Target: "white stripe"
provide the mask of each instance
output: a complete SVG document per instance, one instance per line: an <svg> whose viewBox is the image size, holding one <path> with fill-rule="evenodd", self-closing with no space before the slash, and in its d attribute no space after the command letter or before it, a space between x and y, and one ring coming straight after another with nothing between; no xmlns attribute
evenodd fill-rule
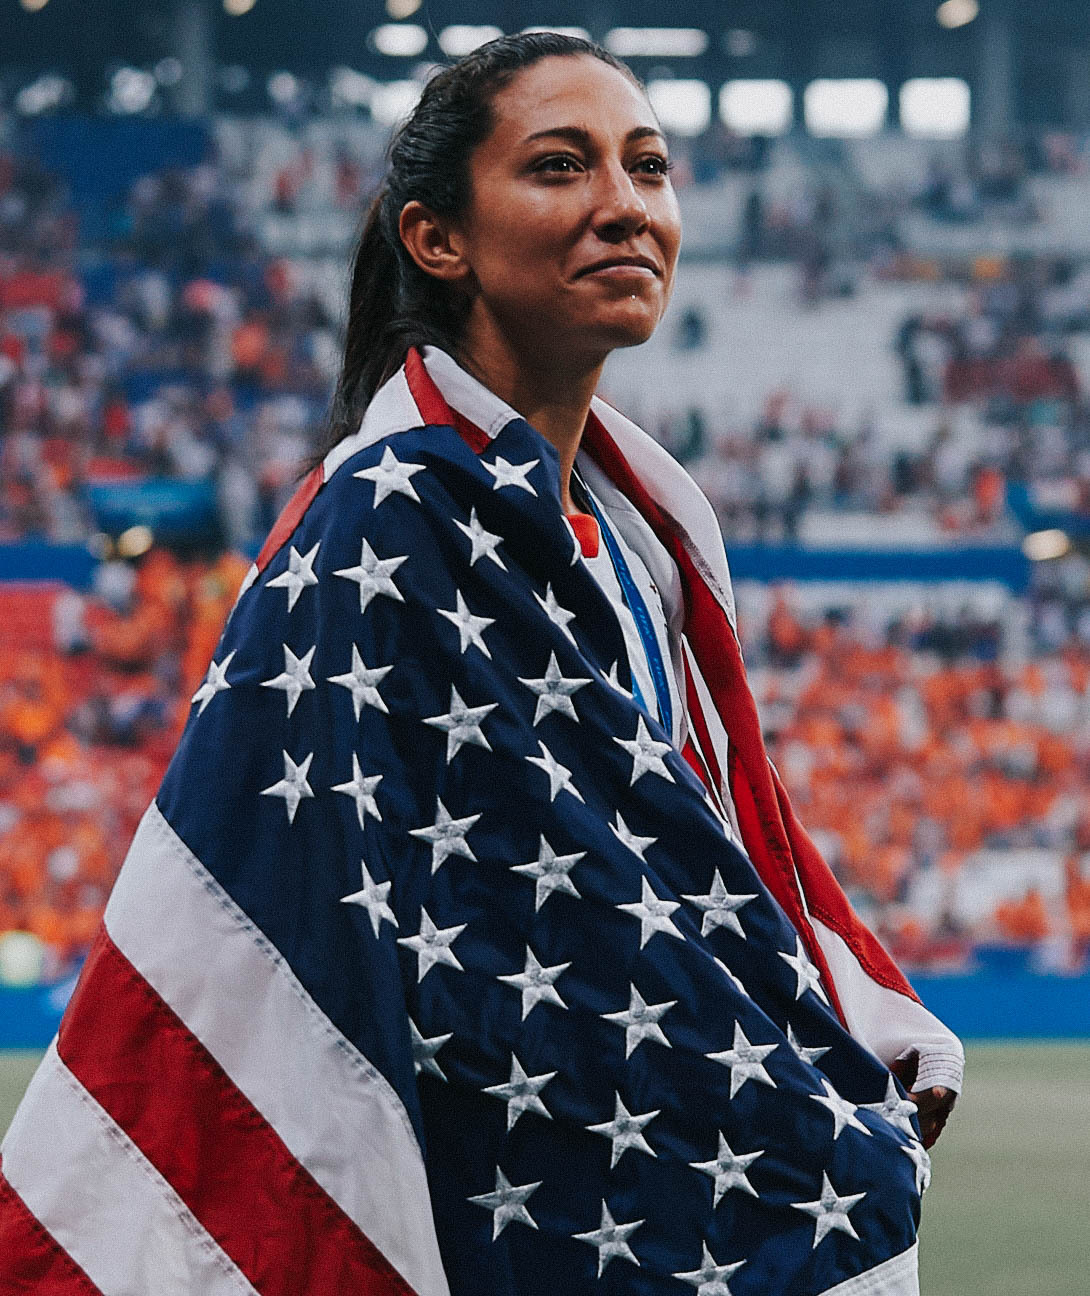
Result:
<svg viewBox="0 0 1090 1296"><path fill-rule="evenodd" d="M426 370L448 405L460 414L492 440L513 420L524 417L466 371L447 352L435 347L425 347L422 354Z"/></svg>
<svg viewBox="0 0 1090 1296"><path fill-rule="evenodd" d="M359 430L341 441L331 449L323 461L324 481L328 482L336 470L353 455L393 434L422 425L423 418L411 394L403 366L376 393L367 407Z"/></svg>
<svg viewBox="0 0 1090 1296"><path fill-rule="evenodd" d="M1 1148L4 1175L31 1213L105 1296L194 1296L256 1296L255 1290L199 1223L171 1187L61 1061L53 1043L36 1072Z"/></svg>
<svg viewBox="0 0 1090 1296"><path fill-rule="evenodd" d="M729 739L711 695L687 638L682 639L683 650L692 675L698 704L706 726L720 774L719 792L732 829L737 840L742 840L727 774L729 751Z"/></svg>
<svg viewBox="0 0 1090 1296"><path fill-rule="evenodd" d="M810 920L831 972L850 1033L868 1048L888 1067L908 1050L919 1053L919 1065L916 1086L920 1088L942 1085L960 1093L962 1087L964 1066L964 1051L959 1040L940 1020L915 999L872 980L844 939L812 915Z"/></svg>
<svg viewBox="0 0 1090 1296"><path fill-rule="evenodd" d="M323 1014L270 943L186 847L153 803L143 818L105 913L105 924L110 937L267 1120L291 1152L420 1296L447 1296L422 1157L409 1119L393 1088Z"/></svg>
<svg viewBox="0 0 1090 1296"><path fill-rule="evenodd" d="M827 1289L821 1296L919 1296L918 1259L918 1244L914 1244L908 1250L870 1270L847 1280L831 1289Z"/></svg>

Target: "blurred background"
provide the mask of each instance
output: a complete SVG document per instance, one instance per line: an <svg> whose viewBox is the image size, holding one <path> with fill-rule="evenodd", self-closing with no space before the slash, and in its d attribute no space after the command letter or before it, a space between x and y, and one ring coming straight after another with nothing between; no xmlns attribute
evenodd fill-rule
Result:
<svg viewBox="0 0 1090 1296"><path fill-rule="evenodd" d="M940 1151L924 1232L925 1290L933 1294L1086 1292L1090 1143L1090 971L1090 9L1080 0L693 0L326 0L0 0L0 1050L0 1129L61 1013L137 821L156 790L241 579L321 429L336 375L350 253L391 132L434 67L501 33L542 25L591 35L634 66L669 136L686 232L674 304L652 343L610 360L604 393L684 461L716 506L737 585L743 644L771 750L797 806L853 900L939 1014L971 1041L968 1092Z"/></svg>

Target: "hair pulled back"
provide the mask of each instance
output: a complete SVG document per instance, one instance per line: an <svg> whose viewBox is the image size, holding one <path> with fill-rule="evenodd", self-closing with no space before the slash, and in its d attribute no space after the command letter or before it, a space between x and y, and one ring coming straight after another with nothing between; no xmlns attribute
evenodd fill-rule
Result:
<svg viewBox="0 0 1090 1296"><path fill-rule="evenodd" d="M614 67L635 82L635 75L602 47L587 40L555 33L526 33L494 39L434 76L426 85L414 111L395 133L389 146L387 175L369 210L353 262L343 365L333 401L330 423L319 456L357 429L364 410L377 389L400 367L410 347L432 344L456 352L467 307L465 299L439 280L420 269L400 241L399 217L407 202L418 201L440 217L457 218L465 212L470 196L469 165L472 152L492 130L492 98L523 69L546 57L588 55Z"/></svg>

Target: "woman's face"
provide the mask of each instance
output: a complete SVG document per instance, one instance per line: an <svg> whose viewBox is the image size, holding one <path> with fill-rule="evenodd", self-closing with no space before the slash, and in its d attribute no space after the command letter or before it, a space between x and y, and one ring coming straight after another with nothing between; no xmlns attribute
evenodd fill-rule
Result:
<svg viewBox="0 0 1090 1296"><path fill-rule="evenodd" d="M568 363L599 362L614 348L639 344L650 336L668 304L681 237L678 205L668 174L665 142L646 97L621 72L591 56L547 57L524 70L493 98L494 130L470 157L470 206L454 232L475 292L465 338L467 350L500 339L519 354Z"/></svg>

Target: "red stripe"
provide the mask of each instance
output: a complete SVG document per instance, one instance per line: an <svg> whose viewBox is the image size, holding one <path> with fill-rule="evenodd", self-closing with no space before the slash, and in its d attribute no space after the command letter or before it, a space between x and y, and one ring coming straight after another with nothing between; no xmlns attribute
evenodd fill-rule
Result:
<svg viewBox="0 0 1090 1296"><path fill-rule="evenodd" d="M480 453L492 443L487 434L462 415L451 408L428 372L421 356L416 348L410 348L405 361L406 379L413 399L426 425L453 426L466 442L476 453Z"/></svg>
<svg viewBox="0 0 1090 1296"><path fill-rule="evenodd" d="M735 802L748 800L750 813L738 817L746 849L760 876L793 923L818 969L839 1015L844 1018L831 973L803 905L791 845L780 810L752 693L748 686L737 640L723 608L712 594L690 557L681 526L660 507L643 486L598 418L592 414L584 434L584 444L607 474L644 516L673 557L681 575L686 607L685 632L731 743L731 754L744 777L730 780ZM746 787L735 791L736 782Z"/></svg>
<svg viewBox="0 0 1090 1296"><path fill-rule="evenodd" d="M100 1291L83 1270L61 1247L27 1207L4 1176L0 1164L0 1292L5 1296L30 1296L34 1294L53 1296L103 1296Z"/></svg>
<svg viewBox="0 0 1090 1296"><path fill-rule="evenodd" d="M305 1169L291 1155L273 1129L101 929L60 1029L57 1051L72 1072L163 1175L207 1231L259 1292L269 1296L314 1296L351 1291L369 1296L411 1296L411 1288ZM360 1173L388 1173L386 1166L359 1166Z"/></svg>
<svg viewBox="0 0 1090 1296"><path fill-rule="evenodd" d="M722 812L726 814L722 799L722 775L693 674L686 655L683 651L682 655L686 685L686 699L688 716L696 733L699 748L707 767L707 773L704 780L715 798L717 804Z"/></svg>
<svg viewBox="0 0 1090 1296"><path fill-rule="evenodd" d="M324 483L324 466L319 464L304 478L275 523L264 543L256 560L257 571L263 571L274 556L293 534L307 509Z"/></svg>

